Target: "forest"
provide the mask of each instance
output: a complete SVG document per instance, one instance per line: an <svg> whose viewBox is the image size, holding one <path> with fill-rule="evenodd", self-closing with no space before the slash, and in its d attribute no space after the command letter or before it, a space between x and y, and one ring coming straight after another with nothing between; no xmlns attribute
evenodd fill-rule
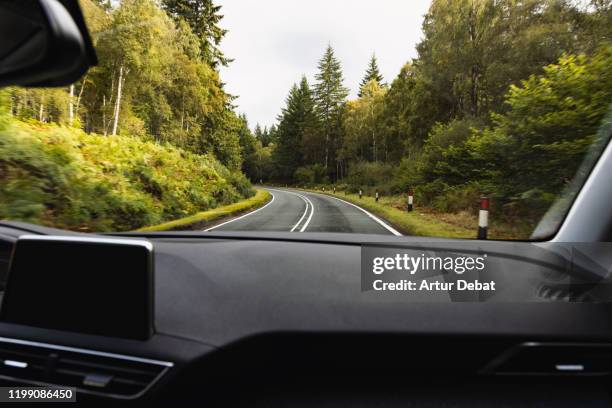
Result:
<svg viewBox="0 0 612 408"><path fill-rule="evenodd" d="M276 124L269 129L254 128L262 147L257 146L255 163L245 162L245 171L255 179L268 176L278 182L310 186L335 184L337 188L353 192L362 189L371 195L375 190L382 194L403 194L412 189L419 203L441 212L453 212L477 208L479 195L491 196L498 215L539 219L572 180L589 148L607 140L610 135L612 93L611 2L607 0L575 2L564 0L434 0L423 22L423 38L417 46L418 56L399 68L397 77L386 79L380 74L375 55L370 60L361 82L357 99L347 100L349 90L343 80L342 66L330 44L318 63L318 73L310 83L306 77L298 78L289 92Z"/></svg>
<svg viewBox="0 0 612 408"><path fill-rule="evenodd" d="M222 8L211 0L80 0L100 62L71 87L50 89L10 88L0 91L0 218L16 219L78 230L127 230L162 222L253 196L252 181L314 188L333 185L344 191L399 195L414 190L418 205L443 213L475 210L480 194L489 195L497 212L507 218L524 217L538 219L571 182L588 150L609 140L612 123L612 4L611 0L433 0L422 24L422 38L416 48L417 57L406 60L395 78L382 78L375 54L364 64L365 72L360 84L346 84L332 43L322 51L315 78L297 77L272 127L250 126L245 115L237 112L235 97L226 91L219 70L234 60L221 51L224 35ZM358 91L358 98L349 100L349 85Z"/></svg>
<svg viewBox="0 0 612 408"><path fill-rule="evenodd" d="M0 218L26 221L84 231L129 230L174 219L250 197L255 193L241 170L242 158L241 138L251 134L245 119L234 112L233 96L224 91L218 67L230 62L218 47L226 32L218 25L221 19L220 8L210 0L124 0L112 3L106 0L80 0L100 63L69 88L9 88L0 91Z"/></svg>

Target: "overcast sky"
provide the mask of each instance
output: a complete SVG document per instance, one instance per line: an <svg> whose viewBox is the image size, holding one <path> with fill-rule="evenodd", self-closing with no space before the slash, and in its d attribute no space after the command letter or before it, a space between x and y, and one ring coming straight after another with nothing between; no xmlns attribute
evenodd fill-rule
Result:
<svg viewBox="0 0 612 408"><path fill-rule="evenodd" d="M416 55L415 46L421 38L421 24L431 0L218 0L224 15L221 26L230 30L220 46L225 54L236 60L228 67L222 69L221 75L228 91L240 97L236 102L239 112L246 113L252 128L258 123L269 126L275 122L291 86L305 74L312 85L318 61L323 54L328 43L332 45L342 65L346 86L351 89L350 99L356 96L358 85L365 72L370 56L375 53L382 73L386 82L390 82L398 73L403 64Z"/></svg>

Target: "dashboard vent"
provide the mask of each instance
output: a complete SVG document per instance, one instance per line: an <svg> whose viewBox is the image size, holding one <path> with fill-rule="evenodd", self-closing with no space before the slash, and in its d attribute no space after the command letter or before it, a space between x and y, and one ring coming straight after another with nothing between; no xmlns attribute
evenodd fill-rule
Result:
<svg viewBox="0 0 612 408"><path fill-rule="evenodd" d="M75 387L79 391L93 394L125 399L136 398L148 390L171 367L172 363L74 348L17 340L0 338L0 378L14 382L33 384L48 384Z"/></svg>
<svg viewBox="0 0 612 408"><path fill-rule="evenodd" d="M572 375L602 375L609 376L612 372L612 344L561 343L549 343L527 342L510 348L497 357L484 368L483 372L500 375L559 375L563 376Z"/></svg>

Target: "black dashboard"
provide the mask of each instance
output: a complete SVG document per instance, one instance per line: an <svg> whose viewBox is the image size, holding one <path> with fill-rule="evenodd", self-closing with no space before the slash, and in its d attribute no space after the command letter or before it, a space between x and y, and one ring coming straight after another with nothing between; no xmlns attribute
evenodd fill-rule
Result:
<svg viewBox="0 0 612 408"><path fill-rule="evenodd" d="M213 406L243 405L248 406L440 406L487 406L503 397L510 405L610 405L609 376L612 371L612 304L539 301L535 303L407 302L400 296L380 298L376 293L360 291L360 245L369 242L407 242L419 238L332 234L194 233L121 234L121 239L146 239L153 244L155 271L154 334L146 341L65 331L0 322L0 377L10 383L71 385L84 392L82 402L121 400L147 404L195 401ZM8 258L17 237L26 234L58 235L58 230L18 223L1 223L0 228L0 280L5 281ZM578 362L587 366L584 372L562 372L553 367ZM27 363L27 370L5 361ZM511 391L520 386L523 393Z"/></svg>

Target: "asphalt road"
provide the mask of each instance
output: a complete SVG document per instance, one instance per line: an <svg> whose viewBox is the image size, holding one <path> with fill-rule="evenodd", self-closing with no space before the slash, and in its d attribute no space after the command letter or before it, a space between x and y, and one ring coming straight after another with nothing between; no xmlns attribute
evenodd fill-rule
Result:
<svg viewBox="0 0 612 408"><path fill-rule="evenodd" d="M265 231L322 232L330 232L402 235L382 220L363 209L353 204L337 198L322 194L286 189L266 188L274 198L264 206L258 209L207 229L206 231L252 231L256 230Z"/></svg>

